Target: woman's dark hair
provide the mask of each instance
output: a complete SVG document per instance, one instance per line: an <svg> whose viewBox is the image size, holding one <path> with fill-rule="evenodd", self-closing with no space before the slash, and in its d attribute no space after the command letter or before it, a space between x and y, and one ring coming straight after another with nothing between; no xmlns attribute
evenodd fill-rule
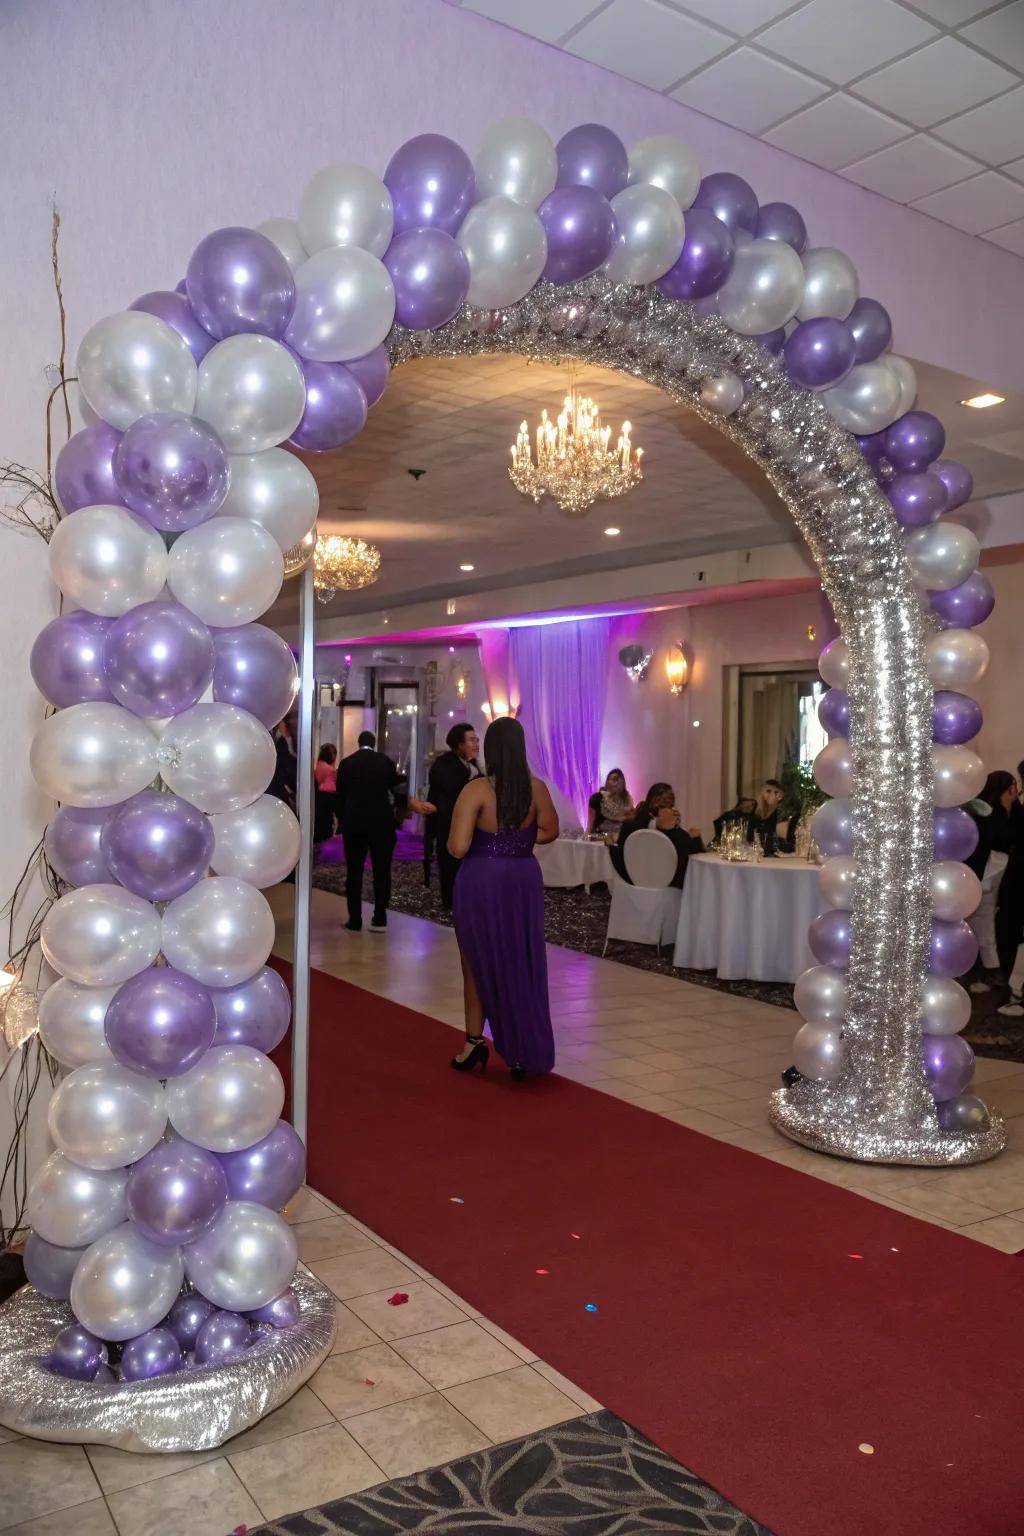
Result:
<svg viewBox="0 0 1024 1536"><path fill-rule="evenodd" d="M626 787L626 782L624 772L619 768L610 768L605 777L604 786L606 787L612 776L617 775L622 779L624 790Z"/></svg>
<svg viewBox="0 0 1024 1536"><path fill-rule="evenodd" d="M483 748L487 771L494 781L498 829L518 828L526 818L532 801L532 785L526 750L525 734L522 725L514 718L504 717L490 723L485 734Z"/></svg>
<svg viewBox="0 0 1024 1536"><path fill-rule="evenodd" d="M979 798L994 809L998 805L1002 795L1008 790L1016 787L1016 779L1012 774L1004 770L998 770L989 773Z"/></svg>
<svg viewBox="0 0 1024 1536"><path fill-rule="evenodd" d="M333 743L325 743L320 748L318 755L318 760L332 764L337 760L337 749Z"/></svg>
<svg viewBox="0 0 1024 1536"><path fill-rule="evenodd" d="M457 751L467 735L471 733L474 727L468 722L461 722L451 727L445 738L447 747L452 751Z"/></svg>
<svg viewBox="0 0 1024 1536"><path fill-rule="evenodd" d="M650 786L641 804L636 807L637 820L643 816L651 816L657 813L652 806L653 800L667 791L672 793L672 786L668 783L659 781Z"/></svg>

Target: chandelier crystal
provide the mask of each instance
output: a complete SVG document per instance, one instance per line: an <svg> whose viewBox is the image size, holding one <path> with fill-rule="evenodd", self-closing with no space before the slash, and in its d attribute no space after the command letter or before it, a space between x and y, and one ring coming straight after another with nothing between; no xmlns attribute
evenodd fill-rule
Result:
<svg viewBox="0 0 1024 1536"><path fill-rule="evenodd" d="M509 473L515 488L539 504L545 495L551 495L561 510L571 516L583 515L598 499L612 499L628 492L643 479L643 450L632 446L630 421L624 421L614 450L610 449L611 428L602 426L598 405L589 397L578 395L572 383L556 422L552 423L545 408L535 434L535 461L532 453L527 421L520 424Z"/></svg>
<svg viewBox="0 0 1024 1536"><path fill-rule="evenodd" d="M317 598L326 603L330 602L336 592L354 590L368 586L377 580L380 572L381 556L379 550L361 539L349 536L332 534L317 538L313 555L314 587Z"/></svg>

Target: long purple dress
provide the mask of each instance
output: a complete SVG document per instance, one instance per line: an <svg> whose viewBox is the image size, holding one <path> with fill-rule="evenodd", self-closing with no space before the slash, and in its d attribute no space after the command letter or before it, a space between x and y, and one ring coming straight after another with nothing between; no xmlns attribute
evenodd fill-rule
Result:
<svg viewBox="0 0 1024 1536"><path fill-rule="evenodd" d="M477 828L454 884L453 921L460 948L471 972L498 1052L509 1066L520 1066L533 1075L552 1070L555 1056L549 1008L543 907L544 891L540 866L533 855L537 827L533 826L490 833Z"/></svg>

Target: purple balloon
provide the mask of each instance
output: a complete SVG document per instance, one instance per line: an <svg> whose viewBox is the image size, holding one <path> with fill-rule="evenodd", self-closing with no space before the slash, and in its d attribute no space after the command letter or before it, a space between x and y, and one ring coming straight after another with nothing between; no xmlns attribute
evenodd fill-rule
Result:
<svg viewBox="0 0 1024 1536"><path fill-rule="evenodd" d="M299 1321L300 1311L297 1297L293 1288L291 1286L280 1295L260 1308L245 1314L254 1323L269 1323L275 1328L291 1327Z"/></svg>
<svg viewBox="0 0 1024 1536"><path fill-rule="evenodd" d="M827 856L853 854L853 816L851 802L846 799L832 799L824 803L814 814L811 827L813 837L818 844L823 854Z"/></svg>
<svg viewBox="0 0 1024 1536"><path fill-rule="evenodd" d="M155 1327L128 1341L123 1346L120 1364L120 1380L125 1381L136 1381L147 1380L174 1373L182 1368L183 1361L182 1350L174 1334L164 1327Z"/></svg>
<svg viewBox="0 0 1024 1536"><path fill-rule="evenodd" d="M101 835L105 824L111 813L109 808L93 809L65 806L59 809L47 827L44 839L44 854L57 875L68 884L77 887L96 883L119 883L111 869L102 847Z"/></svg>
<svg viewBox="0 0 1024 1536"><path fill-rule="evenodd" d="M341 446L356 436L366 423L367 403L364 391L352 372L343 364L311 361L294 354L304 376L306 392L306 405L301 421L289 440L293 445L308 451L324 452Z"/></svg>
<svg viewBox="0 0 1024 1536"><path fill-rule="evenodd" d="M918 471L926 469L930 463L941 455L945 442L945 432L941 422L932 413L924 411L909 411L885 430L885 454L899 471Z"/></svg>
<svg viewBox="0 0 1024 1536"><path fill-rule="evenodd" d="M197 1366L230 1364L242 1357L249 1345L252 1329L247 1319L237 1313L216 1310L200 1328L195 1344L195 1362Z"/></svg>
<svg viewBox="0 0 1024 1536"><path fill-rule="evenodd" d="M23 1254L23 1261L27 1281L42 1295L59 1300L69 1300L71 1283L75 1268L87 1248L65 1248L49 1243L33 1231L29 1236Z"/></svg>
<svg viewBox="0 0 1024 1536"><path fill-rule="evenodd" d="M217 1026L215 1044L243 1044L269 1054L287 1034L291 1017L291 1000L288 988L278 973L265 965L255 976L232 988L209 990L214 1004Z"/></svg>
<svg viewBox="0 0 1024 1536"><path fill-rule="evenodd" d="M445 324L458 312L466 298L470 277L468 258L452 236L437 228L407 229L394 237L383 259L394 285L396 300L396 321L410 329L433 329Z"/></svg>
<svg viewBox="0 0 1024 1536"><path fill-rule="evenodd" d="M937 742L949 745L966 743L980 732L982 721L982 710L974 699L962 693L948 690L937 690L934 695L933 706L933 739Z"/></svg>
<svg viewBox="0 0 1024 1536"><path fill-rule="evenodd" d="M892 322L887 310L875 299L863 297L858 299L844 322L853 337L855 349L855 363L861 363L876 360L888 347L892 338Z"/></svg>
<svg viewBox="0 0 1024 1536"><path fill-rule="evenodd" d="M54 1340L50 1354L43 1362L55 1373L70 1378L85 1381L93 1380L102 1366L108 1362L107 1345L79 1323L73 1323L62 1329Z"/></svg>
<svg viewBox="0 0 1024 1536"><path fill-rule="evenodd" d="M106 422L97 421L74 434L61 449L57 457L54 473L55 489L64 513L68 515L85 506L101 504L110 505L125 505L114 475L113 460L122 434Z"/></svg>
<svg viewBox="0 0 1024 1536"><path fill-rule="evenodd" d="M973 477L967 467L957 461L939 459L932 466L932 472L936 474L946 488L947 496L946 510L951 511L969 502L973 494Z"/></svg>
<svg viewBox="0 0 1024 1536"><path fill-rule="evenodd" d="M194 886L207 873L214 846L214 830L207 816L186 801L169 792L145 790L106 814L99 845L111 877L130 891L150 901L170 902Z"/></svg>
<svg viewBox="0 0 1024 1536"><path fill-rule="evenodd" d="M194 1350L198 1334L204 1324L217 1310L212 1303L197 1293L188 1293L179 1296L172 1305L164 1324L175 1338L183 1350Z"/></svg>
<svg viewBox="0 0 1024 1536"><path fill-rule="evenodd" d="M278 338L283 335L295 305L295 288L290 267L281 252L266 236L251 228L227 227L212 232L199 243L189 261L185 280L189 304L204 329L219 340L236 334L259 333Z"/></svg>
<svg viewBox="0 0 1024 1536"><path fill-rule="evenodd" d="M902 527L910 529L923 527L935 522L946 508L947 497L945 488L938 476L929 471L896 473L886 488L886 494Z"/></svg>
<svg viewBox="0 0 1024 1536"><path fill-rule="evenodd" d="M78 703L114 702L103 671L102 658L103 643L113 620L81 611L74 611L52 620L37 636L30 655L30 669L36 687L50 703L62 709Z"/></svg>
<svg viewBox="0 0 1024 1536"><path fill-rule="evenodd" d="M364 391L367 406L371 407L381 398L389 378L390 366L386 348L382 344L360 358L350 360L344 365L355 377Z"/></svg>
<svg viewBox="0 0 1024 1536"><path fill-rule="evenodd" d="M884 431L868 435L857 435L855 440L860 451L870 464L877 467L883 459L885 454Z"/></svg>
<svg viewBox="0 0 1024 1536"><path fill-rule="evenodd" d="M799 323L785 342L784 354L787 371L795 384L814 390L824 389L840 382L853 368L855 348L852 335L841 320L822 316Z"/></svg>
<svg viewBox="0 0 1024 1536"><path fill-rule="evenodd" d="M206 624L182 605L171 601L156 601L136 606L113 623L104 640L103 656L104 672L115 700L133 713L147 719L175 716L198 702L212 681L214 665L214 643Z"/></svg>
<svg viewBox="0 0 1024 1536"><path fill-rule="evenodd" d="M569 130L558 142L556 147L558 166L556 186L590 186L609 200L626 187L629 173L628 155L625 146L614 132L601 124L586 123Z"/></svg>
<svg viewBox="0 0 1024 1536"><path fill-rule="evenodd" d="M786 339L786 331L784 327L780 328L753 338L756 343L775 356L780 356L784 350Z"/></svg>
<svg viewBox="0 0 1024 1536"><path fill-rule="evenodd" d="M929 970L934 974L946 977L958 977L969 971L977 959L979 950L978 939L966 920L948 921L935 919L932 925L930 947Z"/></svg>
<svg viewBox="0 0 1024 1536"><path fill-rule="evenodd" d="M394 207L394 231L396 235L410 229L432 227L454 236L475 199L475 178L472 164L465 152L458 144L443 135L428 133L409 139L398 149L388 164L383 179L391 195Z"/></svg>
<svg viewBox="0 0 1024 1536"><path fill-rule="evenodd" d="M717 172L703 177L692 207L709 210L734 233L739 230L753 235L757 226L759 207L755 192L744 179L730 172Z"/></svg>
<svg viewBox="0 0 1024 1536"><path fill-rule="evenodd" d="M232 704L254 714L270 730L288 713L296 698L297 669L294 657L286 642L266 626L253 624L214 630L213 696L216 702Z"/></svg>
<svg viewBox="0 0 1024 1536"><path fill-rule="evenodd" d="M217 433L207 423L194 416L174 411L160 411L141 416L127 429L114 455L114 472L125 503L160 531L176 533L188 530L210 519L224 502L231 482L228 456Z"/></svg>
<svg viewBox="0 0 1024 1536"><path fill-rule="evenodd" d="M959 807L946 808L936 807L933 812L933 836L934 856L937 861L964 861L969 858L977 846L979 839L978 825L972 816Z"/></svg>
<svg viewBox="0 0 1024 1536"><path fill-rule="evenodd" d="M215 344L215 339L199 323L192 311L184 292L184 283L179 291L158 290L144 294L128 307L132 310L146 312L166 322L186 341L198 365Z"/></svg>
<svg viewBox="0 0 1024 1536"><path fill-rule="evenodd" d="M226 1175L230 1199L250 1201L279 1210L293 1197L305 1181L306 1151L301 1139L287 1121L279 1120L267 1136L252 1146L238 1151L216 1154Z"/></svg>
<svg viewBox="0 0 1024 1536"><path fill-rule="evenodd" d="M176 1246L192 1243L212 1227L227 1201L227 1183L223 1170L213 1153L180 1138L161 1142L133 1165L127 1181L128 1215L145 1237L159 1246Z"/></svg>
<svg viewBox="0 0 1024 1536"><path fill-rule="evenodd" d="M830 736L848 736L850 717L848 696L843 689L830 688L821 697L817 712L819 723Z"/></svg>
<svg viewBox="0 0 1024 1536"><path fill-rule="evenodd" d="M760 206L755 227L756 238L775 240L790 245L800 254L804 250L807 238L806 225L798 210L786 202L772 202Z"/></svg>
<svg viewBox="0 0 1024 1536"><path fill-rule="evenodd" d="M601 266L609 254L617 234L617 223L609 201L595 189L584 186L555 188L540 204L538 215L544 227L548 244L547 260L541 275L543 281L562 284L583 278Z"/></svg>
<svg viewBox="0 0 1024 1536"><path fill-rule="evenodd" d="M961 584L945 591L936 591L929 594L930 606L942 622L942 627L973 627L985 622L995 606L995 596L990 582L981 572L975 571Z"/></svg>
<svg viewBox="0 0 1024 1536"><path fill-rule="evenodd" d="M162 1079L181 1076L197 1063L213 1043L217 1023L209 989L189 975L166 965L147 969L121 985L106 1010L103 1033L110 1050L120 1064L143 1075Z"/></svg>
<svg viewBox="0 0 1024 1536"><path fill-rule="evenodd" d="M187 283L185 278L182 278L175 286L175 292L184 296L187 296Z"/></svg>
<svg viewBox="0 0 1024 1536"><path fill-rule="evenodd" d="M852 932L852 914L847 910L831 909L817 916L809 927L808 936L809 946L815 958L819 963L845 969L849 963Z"/></svg>
<svg viewBox="0 0 1024 1536"><path fill-rule="evenodd" d="M960 1034L940 1036L924 1034L922 1038L922 1056L927 1084L937 1102L941 1102L954 1098L963 1092L971 1081L974 1069L974 1053Z"/></svg>
<svg viewBox="0 0 1024 1536"><path fill-rule="evenodd" d="M692 208L685 213L685 233L682 251L675 265L655 285L666 298L692 301L716 293L729 276L734 263L736 246L733 234L727 226L706 208Z"/></svg>

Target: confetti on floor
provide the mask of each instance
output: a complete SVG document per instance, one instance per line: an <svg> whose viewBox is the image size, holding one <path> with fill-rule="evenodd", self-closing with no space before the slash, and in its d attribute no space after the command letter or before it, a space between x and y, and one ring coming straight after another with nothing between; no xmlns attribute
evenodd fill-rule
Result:
<svg viewBox="0 0 1024 1536"><path fill-rule="evenodd" d="M585 1310L589 1313L596 1313L598 1310L598 1306L592 1302L585 1304Z"/></svg>
<svg viewBox="0 0 1024 1536"><path fill-rule="evenodd" d="M859 1260L863 1259L863 1255L859 1253L849 1253L848 1258L855 1260Z"/></svg>
<svg viewBox="0 0 1024 1536"><path fill-rule="evenodd" d="M861 1443L858 1448L860 1452L866 1455L874 1455L874 1446L868 1443Z"/></svg>
<svg viewBox="0 0 1024 1536"><path fill-rule="evenodd" d="M387 1299L387 1304L391 1306L397 1306L408 1303L409 1297L407 1293L397 1292Z"/></svg>
<svg viewBox="0 0 1024 1536"><path fill-rule="evenodd" d="M460 1197L450 1197L450 1203L456 1203L454 1204L464 1205L465 1203L464 1199Z"/></svg>
<svg viewBox="0 0 1024 1536"><path fill-rule="evenodd" d="M539 1276L545 1276L549 1275L550 1271L545 1268L539 1268L534 1271Z"/></svg>
<svg viewBox="0 0 1024 1536"><path fill-rule="evenodd" d="M574 1233L570 1233L571 1237L576 1240L580 1240L580 1234Z"/></svg>
<svg viewBox="0 0 1024 1536"><path fill-rule="evenodd" d="M376 1384L375 1380L367 1377L368 1378L364 1378L364 1384L370 1387L374 1387Z"/></svg>

